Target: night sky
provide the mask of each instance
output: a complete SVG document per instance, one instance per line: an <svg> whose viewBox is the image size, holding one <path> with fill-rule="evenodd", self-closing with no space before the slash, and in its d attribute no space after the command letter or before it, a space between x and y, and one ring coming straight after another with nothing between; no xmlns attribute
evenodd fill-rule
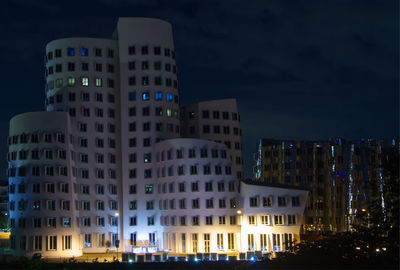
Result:
<svg viewBox="0 0 400 270"><path fill-rule="evenodd" d="M276 0L199 0L195 1L183 0L106 0L92 1L56 0L52 1L36 0L2 0L0 9L1 33L0 51L1 55L1 86L2 96L0 110L0 157L0 169L5 173L6 161L8 125L11 117L22 112L44 110L44 47L50 40L67 37L93 37L110 38L119 17L156 17L172 22L177 58L182 105L204 100L237 97L242 123L246 176L251 177L252 156L259 138L294 139L324 139L340 136L350 139L371 138L390 138L399 136L399 0L323 0Z"/></svg>

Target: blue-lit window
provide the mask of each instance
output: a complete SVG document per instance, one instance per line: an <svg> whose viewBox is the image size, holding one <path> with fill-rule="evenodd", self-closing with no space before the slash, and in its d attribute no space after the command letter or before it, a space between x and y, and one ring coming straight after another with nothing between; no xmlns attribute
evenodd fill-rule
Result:
<svg viewBox="0 0 400 270"><path fill-rule="evenodd" d="M144 101L148 101L150 98L150 96L148 92L143 92L142 95L142 100Z"/></svg>
<svg viewBox="0 0 400 270"><path fill-rule="evenodd" d="M132 101L136 101L136 92L129 92L129 100Z"/></svg>
<svg viewBox="0 0 400 270"><path fill-rule="evenodd" d="M162 92L155 92L155 100L159 101L162 100Z"/></svg>
<svg viewBox="0 0 400 270"><path fill-rule="evenodd" d="M173 95L171 93L167 93L166 96L166 100L170 102L173 100Z"/></svg>
<svg viewBox="0 0 400 270"><path fill-rule="evenodd" d="M82 48L81 51L81 56L88 56L88 48Z"/></svg>
<svg viewBox="0 0 400 270"><path fill-rule="evenodd" d="M71 227L71 218L63 218L63 226L66 227Z"/></svg>
<svg viewBox="0 0 400 270"><path fill-rule="evenodd" d="M74 48L67 48L67 55L70 56L74 56L75 55L75 51Z"/></svg>
<svg viewBox="0 0 400 270"><path fill-rule="evenodd" d="M82 100L85 101L89 101L89 93L82 93Z"/></svg>

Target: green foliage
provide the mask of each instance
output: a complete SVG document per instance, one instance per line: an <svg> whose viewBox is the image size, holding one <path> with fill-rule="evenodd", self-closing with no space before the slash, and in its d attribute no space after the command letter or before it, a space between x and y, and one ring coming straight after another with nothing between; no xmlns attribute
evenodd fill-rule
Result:
<svg viewBox="0 0 400 270"><path fill-rule="evenodd" d="M8 216L4 215L0 215L0 229L8 229Z"/></svg>

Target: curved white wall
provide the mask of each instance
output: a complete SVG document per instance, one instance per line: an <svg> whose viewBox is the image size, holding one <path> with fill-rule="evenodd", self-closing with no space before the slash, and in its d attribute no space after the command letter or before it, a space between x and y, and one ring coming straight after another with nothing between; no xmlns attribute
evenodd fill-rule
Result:
<svg viewBox="0 0 400 270"><path fill-rule="evenodd" d="M225 145L205 140L195 139L174 139L161 142L156 145L157 173L159 177L157 185L158 196L156 204L159 209L159 216L163 229L163 247L170 252L194 253L199 252L217 252L222 253L233 252L234 248L228 249L227 238L228 233L232 233L236 236L240 229L237 222L230 224L231 217L236 220L236 213L239 202L233 170L228 151ZM210 234L210 250L205 250L204 241L204 234ZM218 248L216 244L218 233L223 235L224 244ZM193 250L193 234L197 234L198 248ZM206 218L212 219L212 223L207 225ZM193 222L193 218L198 219L198 224ZM194 204L194 200L198 202L198 208ZM193 185L197 185L198 189L193 189ZM204 167L209 168L208 173ZM183 224L181 219L186 220ZM178 153L180 151L182 156Z"/></svg>
<svg viewBox="0 0 400 270"><path fill-rule="evenodd" d="M120 207L119 193L121 189L119 167L120 159L119 150L120 146L119 107L120 92L119 87L119 54L116 40L87 38L66 38L53 41L46 45L46 76L47 86L46 99L47 111L56 111L61 110L69 113L71 121L71 132L69 139L73 147L72 160L78 198L75 207L79 212L79 225L85 252L102 252L106 250L106 241L111 241L113 234L117 233L117 228L112 219ZM57 85L57 80L62 80L62 85ZM111 205L117 203L117 208ZM73 85L70 79L75 80Z"/></svg>
<svg viewBox="0 0 400 270"><path fill-rule="evenodd" d="M156 200L156 193L145 194L145 185L157 185L155 154L155 144L161 140L179 137L180 128L179 123L179 98L176 67L171 25L163 20L144 18L122 18L118 20L117 32L120 57L121 123L121 176L123 180L122 195L126 202L122 206L123 221L122 226L122 237L124 245L130 242L131 234L137 233L137 243L145 243L149 241L149 234L159 230L160 226L156 210L146 210L145 201ZM130 213L128 202L137 200L136 226L130 226ZM128 191L135 184L137 192L133 195ZM148 225L148 218L154 218L154 225ZM144 155L148 155L151 157L145 160ZM146 83L142 82L145 78L149 79ZM130 245L126 248L130 251Z"/></svg>
<svg viewBox="0 0 400 270"><path fill-rule="evenodd" d="M181 116L182 124L182 136L196 138L211 140L216 142L223 143L227 146L231 156L236 178L237 178L238 182L244 177L243 172L242 144L241 139L242 132L240 126L240 116L238 112L237 104L235 99L222 99L218 100L204 101L188 105L183 107Z"/></svg>
<svg viewBox="0 0 400 270"><path fill-rule="evenodd" d="M42 253L45 257L78 256L82 254L82 249L79 237L79 229L76 220L78 214L74 207L74 201L78 198L73 192L74 182L71 176L70 163L70 145L68 141L69 127L68 115L63 112L35 112L21 114L14 117L10 120L9 147L9 189L11 237L11 244L15 246L18 254L30 256L34 253ZM50 237L57 239L50 245ZM68 236L71 241L66 241Z"/></svg>

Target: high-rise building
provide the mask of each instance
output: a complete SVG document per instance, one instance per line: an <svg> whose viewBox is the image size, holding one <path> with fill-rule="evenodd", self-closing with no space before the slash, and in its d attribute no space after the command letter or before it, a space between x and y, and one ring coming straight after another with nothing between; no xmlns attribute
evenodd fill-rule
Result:
<svg viewBox="0 0 400 270"><path fill-rule="evenodd" d="M399 144L394 141L370 140L349 141L339 138L326 141L282 140L266 139L260 140L255 158L254 175L255 181L263 183L274 183L287 184L307 188L310 192L306 208L304 223L304 232L325 232L329 231L336 232L350 230L358 211L365 211L373 200L378 200L384 204L383 194L382 155L386 149L394 148Z"/></svg>
<svg viewBox="0 0 400 270"><path fill-rule="evenodd" d="M139 18L120 18L113 39L69 38L52 41L46 47L46 111L20 114L10 120L8 161L10 221L11 233L10 244L16 255L30 255L41 252L44 257L79 256L83 253L92 253L118 250L138 254L172 253L189 254L217 254L221 257L247 252L267 252L284 250L294 240L299 241L300 222L308 193L304 189L267 186L255 188L252 183L238 182L242 177L242 165L239 118L234 99L198 103L202 113L207 110L219 117L209 121L221 131L212 135L191 133L192 119L180 121L179 95L171 24L157 19ZM189 106L182 110L184 115L193 115ZM204 120L197 122L197 128L206 124ZM249 222L242 222L242 218L249 216ZM257 234L250 229L258 227Z"/></svg>

